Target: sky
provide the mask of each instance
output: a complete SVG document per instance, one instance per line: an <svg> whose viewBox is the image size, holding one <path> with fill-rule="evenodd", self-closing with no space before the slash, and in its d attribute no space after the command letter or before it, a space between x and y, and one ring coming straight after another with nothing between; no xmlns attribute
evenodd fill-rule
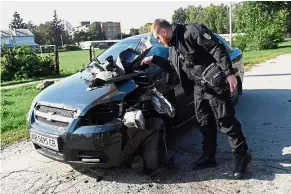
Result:
<svg viewBox="0 0 291 194"><path fill-rule="evenodd" d="M152 1L79 1L4 1L0 0L1 16L1 24L0 22L1 29L8 29L8 26L13 17L13 13L17 11L23 19L24 22L32 21L32 23L38 25L41 23L52 20L54 8L57 12L59 19L63 19L75 26L79 26L81 21L99 21L104 22L109 21L120 22L122 31L127 31L131 28L139 28L146 23L151 22L158 18L166 19L171 22L171 18L175 10L181 7L186 7L189 5L199 6L197 5L207 6L211 4L211 3L217 5L222 3L229 4L229 2L225 1Z"/></svg>

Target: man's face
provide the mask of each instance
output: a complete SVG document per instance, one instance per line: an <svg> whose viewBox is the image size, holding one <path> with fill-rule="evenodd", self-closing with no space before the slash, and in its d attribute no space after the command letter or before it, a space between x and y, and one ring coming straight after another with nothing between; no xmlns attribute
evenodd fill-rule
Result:
<svg viewBox="0 0 291 194"><path fill-rule="evenodd" d="M157 39L158 39L159 42L167 47L170 47L170 42L172 34L170 30L171 29L161 29L160 33L154 33L153 36Z"/></svg>

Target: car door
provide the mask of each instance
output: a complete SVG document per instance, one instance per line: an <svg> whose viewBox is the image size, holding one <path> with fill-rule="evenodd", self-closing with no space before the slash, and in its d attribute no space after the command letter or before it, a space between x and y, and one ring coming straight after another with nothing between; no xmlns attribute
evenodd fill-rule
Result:
<svg viewBox="0 0 291 194"><path fill-rule="evenodd" d="M186 96L177 76L176 72L167 75L170 76L177 78L176 83L177 83L174 88L174 91L169 91L165 94L168 98L172 98L173 96L174 95L176 99L176 109L177 121L175 125L179 126L189 121L193 118L194 114L194 112L193 95ZM153 55L157 55L165 58L168 59L169 55L169 50L163 45L158 42L158 40L152 37L151 41L154 46L154 48L150 51L149 56ZM174 94L173 93L170 92L174 92Z"/></svg>

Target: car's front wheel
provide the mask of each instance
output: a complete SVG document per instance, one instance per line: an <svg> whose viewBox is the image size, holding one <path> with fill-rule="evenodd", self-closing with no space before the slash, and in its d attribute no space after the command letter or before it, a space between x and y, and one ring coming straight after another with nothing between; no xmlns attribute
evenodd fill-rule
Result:
<svg viewBox="0 0 291 194"><path fill-rule="evenodd" d="M144 173L149 174L158 169L159 168L166 153L165 151L165 147L164 143L162 139L163 132L164 131L160 130L156 132L143 143L143 159L144 169Z"/></svg>

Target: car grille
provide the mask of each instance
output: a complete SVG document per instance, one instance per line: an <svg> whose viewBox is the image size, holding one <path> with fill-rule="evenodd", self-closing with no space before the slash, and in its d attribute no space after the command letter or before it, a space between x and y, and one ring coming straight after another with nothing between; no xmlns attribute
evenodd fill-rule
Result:
<svg viewBox="0 0 291 194"><path fill-rule="evenodd" d="M56 127L66 128L67 127L69 123L65 122L57 121L49 121L45 118L38 116L36 116L36 120L41 123L42 123Z"/></svg>
<svg viewBox="0 0 291 194"><path fill-rule="evenodd" d="M36 110L38 110L45 113L54 112L58 115L62 116L67 117L73 118L74 116L74 111L71 110L67 110L53 107L43 106L45 105L41 105L37 107L38 109Z"/></svg>
<svg viewBox="0 0 291 194"><path fill-rule="evenodd" d="M70 110L54 107L43 105L39 105L35 107L35 112L34 110L35 115L35 119L38 123L43 124L49 125L52 127L60 129L64 129L69 125L70 121L72 121L73 120L75 111L74 110Z"/></svg>

